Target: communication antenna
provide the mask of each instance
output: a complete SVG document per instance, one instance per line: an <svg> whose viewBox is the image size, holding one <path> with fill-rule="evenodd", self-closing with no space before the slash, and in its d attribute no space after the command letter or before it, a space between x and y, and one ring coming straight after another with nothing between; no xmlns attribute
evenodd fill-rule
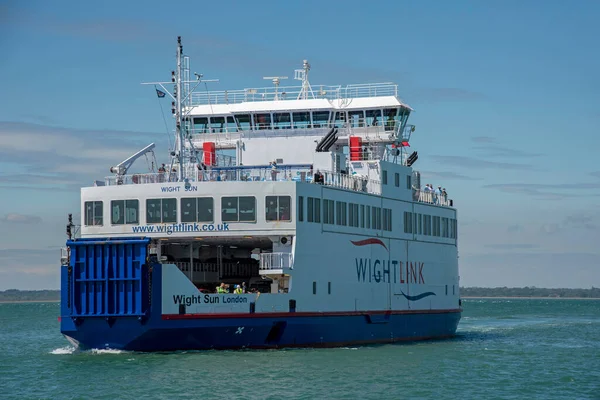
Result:
<svg viewBox="0 0 600 400"><path fill-rule="evenodd" d="M264 80L272 80L272 81L275 86L275 91L274 100L279 100L278 95L278 88L280 83L280 79L288 79L287 75L286 77L263 77Z"/></svg>

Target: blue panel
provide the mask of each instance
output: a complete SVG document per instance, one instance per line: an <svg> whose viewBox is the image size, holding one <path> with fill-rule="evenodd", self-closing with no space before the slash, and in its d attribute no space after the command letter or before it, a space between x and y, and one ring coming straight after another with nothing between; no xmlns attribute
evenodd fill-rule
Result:
<svg viewBox="0 0 600 400"><path fill-rule="evenodd" d="M63 296L70 299L67 315L74 317L100 317L143 316L149 311L148 272L148 265L146 264L147 250L150 239L145 238L109 239L85 239L66 242L71 252L69 269L63 272Z"/></svg>

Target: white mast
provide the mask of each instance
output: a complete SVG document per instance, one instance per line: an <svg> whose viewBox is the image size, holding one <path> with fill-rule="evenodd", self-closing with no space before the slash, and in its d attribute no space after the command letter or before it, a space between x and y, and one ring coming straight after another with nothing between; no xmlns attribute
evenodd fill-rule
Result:
<svg viewBox="0 0 600 400"><path fill-rule="evenodd" d="M176 156L179 162L178 173L178 180L181 182L184 178L184 163L183 144L184 142L182 126L183 118L182 119L181 94L181 58L183 53L181 41L181 36L178 36L177 43L177 51L176 55L177 59L177 67L175 79L176 79L175 86L175 91L174 95L176 103L176 127L177 145Z"/></svg>
<svg viewBox="0 0 600 400"><path fill-rule="evenodd" d="M310 69L310 65L307 60L303 60L303 69L295 70L295 75L294 79L302 81L302 88L298 96L297 100L304 99L309 99L309 94L315 99L312 89L308 80L308 72Z"/></svg>

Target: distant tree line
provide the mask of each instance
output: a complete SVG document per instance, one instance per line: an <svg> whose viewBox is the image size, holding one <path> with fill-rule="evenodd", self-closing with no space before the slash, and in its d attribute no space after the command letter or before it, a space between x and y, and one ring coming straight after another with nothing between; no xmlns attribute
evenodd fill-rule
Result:
<svg viewBox="0 0 600 400"><path fill-rule="evenodd" d="M590 289L544 288L530 287L518 288L498 287L494 288L476 287L464 287L460 289L462 297L537 297L560 298L600 298L600 288L593 287ZM0 291L0 302L15 301L55 301L60 300L60 290L21 290L11 289L4 291Z"/></svg>
<svg viewBox="0 0 600 400"><path fill-rule="evenodd" d="M527 287L519 288L499 287L493 288L473 287L460 288L461 297L537 297L560 298L600 298L600 288L593 287L589 289L547 288Z"/></svg>
<svg viewBox="0 0 600 400"><path fill-rule="evenodd" d="M11 289L4 291L0 291L0 302L13 301L53 301L60 300L60 290L21 290Z"/></svg>

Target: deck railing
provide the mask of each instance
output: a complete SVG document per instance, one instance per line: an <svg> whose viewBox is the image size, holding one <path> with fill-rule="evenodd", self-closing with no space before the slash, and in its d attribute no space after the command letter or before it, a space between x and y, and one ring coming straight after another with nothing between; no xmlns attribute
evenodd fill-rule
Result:
<svg viewBox="0 0 600 400"><path fill-rule="evenodd" d="M195 92L191 94L191 106L205 105L232 104L246 102L283 100L296 100L303 90L303 86L281 86L276 89L273 85L269 87L255 88L249 88L238 90L214 91L207 92L201 91ZM312 93L307 94L309 99L327 99L332 100L346 98L390 96L398 96L398 91L397 84L388 82L384 83L356 84L344 86L338 85L312 85Z"/></svg>
<svg viewBox="0 0 600 400"><path fill-rule="evenodd" d="M413 189L413 200L416 201L429 204L438 205L442 206L453 207L453 200L448 198L447 195L439 194L430 191L426 191L419 189Z"/></svg>
<svg viewBox="0 0 600 400"><path fill-rule="evenodd" d="M259 270L276 270L293 269L293 257L291 253L286 253L278 252L276 253L261 253L260 256Z"/></svg>
<svg viewBox="0 0 600 400"><path fill-rule="evenodd" d="M250 182L269 181L288 181L313 183L366 193L381 194L381 185L380 181L349 175L344 173L322 172L323 178L322 182L314 180L314 172L309 165L285 165L276 167L262 166L244 166L228 168L215 167L210 170L195 171L193 175L187 177L187 184L195 184L212 181L225 181L229 182L236 181ZM153 173L106 177L104 182L106 186L137 184L164 183L178 183L177 173Z"/></svg>

